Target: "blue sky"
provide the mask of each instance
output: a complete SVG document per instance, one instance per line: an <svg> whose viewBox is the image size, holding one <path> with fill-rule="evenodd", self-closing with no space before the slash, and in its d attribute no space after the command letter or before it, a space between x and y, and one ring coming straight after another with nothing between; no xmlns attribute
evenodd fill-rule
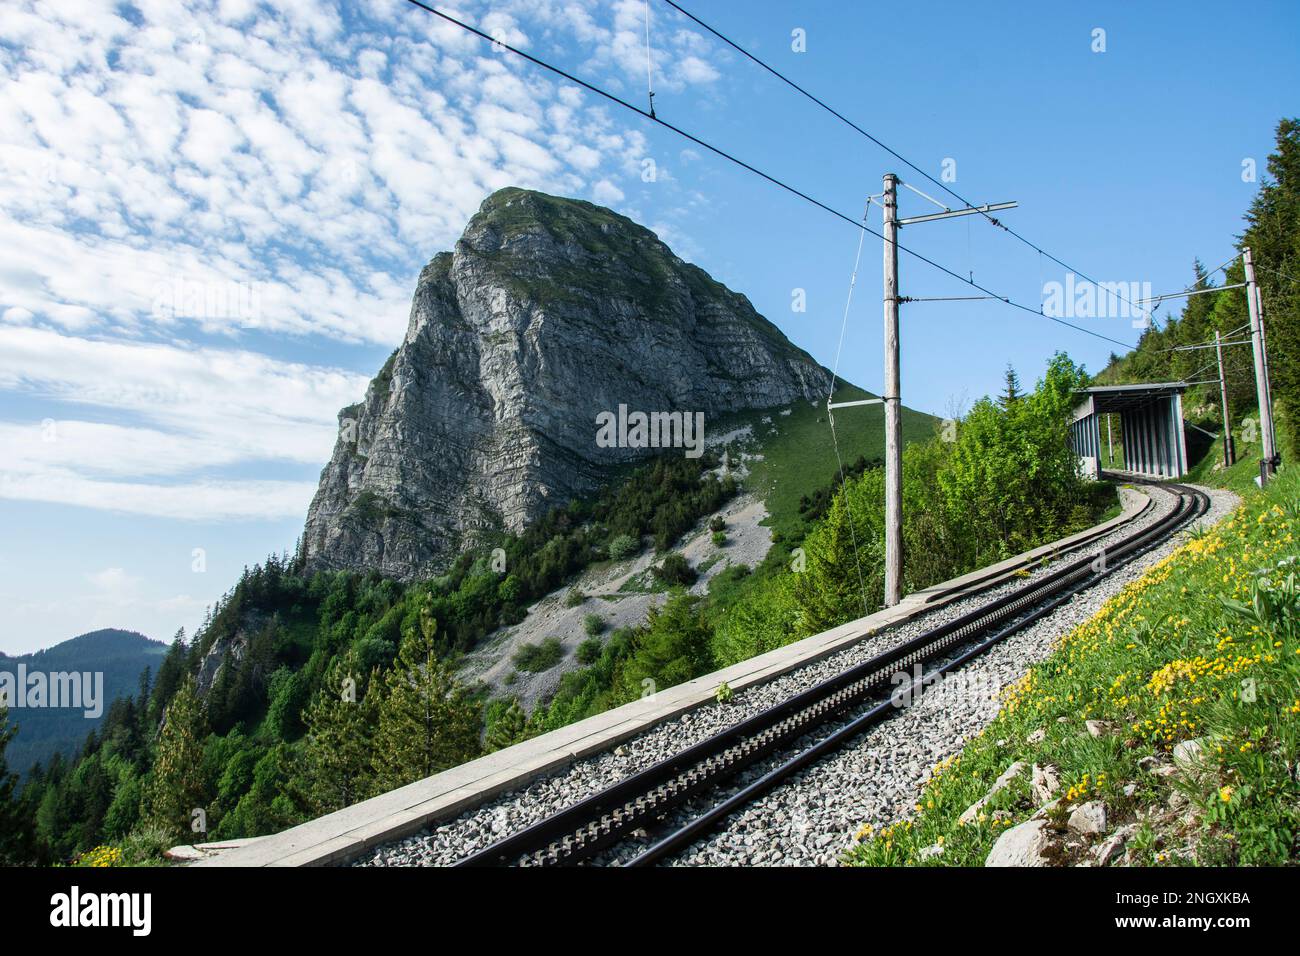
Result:
<svg viewBox="0 0 1300 956"><path fill-rule="evenodd" d="M822 363L832 364L856 240L855 229L677 138L395 0L80 3L75 10L18 0L0 22L0 621L0 652L25 652L103 625L133 628L164 640L180 625L191 631L244 565L294 545L342 405L353 402L404 332L414 280L425 261L452 244L484 195L504 185L522 185L599 201L652 227L676 250L740 292ZM1242 180L1243 160L1264 164L1277 119L1296 112L1300 10L1292 3L1258 3L1247 17L1207 3L972 4L878 5L695 0L687 7L821 96L935 177L953 160L957 191L976 202L1019 200L1005 221L1046 249L1101 281L1148 282L1156 293L1186 286L1193 256L1215 266L1226 258L1256 184ZM854 216L890 170L934 196L937 189L658 2L651 0L651 40L658 114ZM909 405L944 415L997 388L1008 360L1030 381L1057 348L1098 369L1113 346L993 302L911 304L903 315L903 397ZM635 101L645 102L644 0L461 0L449 9L492 34ZM1064 270L976 218L905 228L902 242L997 291L1035 306ZM840 373L880 389L880 244L868 237ZM961 295L970 290L904 255L900 275L905 296ZM1136 338L1129 317L1082 320L1121 342ZM904 192L903 215L929 211L923 198ZM806 291L807 311L792 311L794 289ZM643 181L644 160L655 160L656 180ZM1094 52L1094 30L1105 30L1105 52Z"/></svg>

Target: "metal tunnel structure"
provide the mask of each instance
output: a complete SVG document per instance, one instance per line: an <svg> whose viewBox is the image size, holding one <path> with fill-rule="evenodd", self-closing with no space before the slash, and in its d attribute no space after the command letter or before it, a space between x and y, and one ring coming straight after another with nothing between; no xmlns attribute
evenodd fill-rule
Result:
<svg viewBox="0 0 1300 956"><path fill-rule="evenodd" d="M1182 409L1182 395L1187 386L1183 382L1163 383L1094 387L1075 392L1078 399L1071 428L1071 444L1086 474L1097 477L1103 468L1107 438L1101 434L1100 415L1119 413L1124 458L1123 470L1159 478L1176 478L1185 474L1188 468Z"/></svg>

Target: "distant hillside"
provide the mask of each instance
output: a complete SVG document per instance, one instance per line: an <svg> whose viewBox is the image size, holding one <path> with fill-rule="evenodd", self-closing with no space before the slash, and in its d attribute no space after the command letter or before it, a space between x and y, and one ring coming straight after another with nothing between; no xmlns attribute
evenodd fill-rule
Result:
<svg viewBox="0 0 1300 956"><path fill-rule="evenodd" d="M135 632L116 629L103 629L84 634L32 654L19 656L0 655L0 671L17 674L19 665L26 665L27 672L87 672L104 674L102 711L98 719L87 718L80 709L10 708L8 719L20 729L5 753L11 770L24 775L35 763L47 763L56 751L70 757L80 749L88 734L98 727L112 700L137 693L140 676L146 667L156 670L167 649L166 645Z"/></svg>

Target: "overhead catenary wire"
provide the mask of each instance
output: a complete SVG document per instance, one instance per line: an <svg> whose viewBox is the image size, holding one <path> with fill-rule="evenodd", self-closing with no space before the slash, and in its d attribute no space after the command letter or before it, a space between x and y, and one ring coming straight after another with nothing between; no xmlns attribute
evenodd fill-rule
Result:
<svg viewBox="0 0 1300 956"><path fill-rule="evenodd" d="M645 0L645 37L649 114L652 118L656 118L654 103L655 94L653 88L650 36L650 5L649 0Z"/></svg>
<svg viewBox="0 0 1300 956"><path fill-rule="evenodd" d="M948 185L908 159L862 127L787 76L672 0L663 0L671 7L745 57L912 169L969 208L976 206ZM1006 232L1014 238L1123 302L1136 309L1135 304L1112 288L1105 287L1085 273L1045 250L988 213L982 212L990 223Z"/></svg>
<svg viewBox="0 0 1300 956"><path fill-rule="evenodd" d="M1256 269L1274 274L1291 282L1300 282L1300 279L1297 279L1279 270L1270 268L1262 265L1257 262L1253 264Z"/></svg>
<svg viewBox="0 0 1300 956"><path fill-rule="evenodd" d="M406 0L412 5L523 59L649 120L757 176L771 184L886 242L886 237L865 224L740 158L592 83L575 76L561 68L513 46L421 0ZM1127 349L1132 349L1136 346L1027 306L962 276L932 259L899 243L894 243L899 250L949 276L1017 309Z"/></svg>
<svg viewBox="0 0 1300 956"><path fill-rule="evenodd" d="M856 534L856 519L846 485L846 476L835 427L834 416L831 406L838 379L838 371L857 277L866 233L865 229L860 233L847 295L827 402L827 414L841 486L844 490L844 500L848 509L849 523L864 616L870 613L859 547ZM864 225L872 203L869 196L863 216Z"/></svg>

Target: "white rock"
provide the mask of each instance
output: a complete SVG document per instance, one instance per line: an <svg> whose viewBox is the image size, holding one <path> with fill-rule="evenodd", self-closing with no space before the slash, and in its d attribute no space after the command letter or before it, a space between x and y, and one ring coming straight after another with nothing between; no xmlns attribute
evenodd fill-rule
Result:
<svg viewBox="0 0 1300 956"><path fill-rule="evenodd" d="M985 861L985 867L1037 867L1049 865L1044 853L1050 845L1049 831L1043 821L1032 820L1007 830L1000 836L991 849Z"/></svg>
<svg viewBox="0 0 1300 956"><path fill-rule="evenodd" d="M1089 835L1098 835L1106 831L1106 813L1105 804L1101 801L1089 801L1076 808L1070 815L1068 819L1068 827L1076 832Z"/></svg>
<svg viewBox="0 0 1300 956"><path fill-rule="evenodd" d="M1041 742L1045 739L1046 733L1045 729L1040 728L1029 734L1026 738L1026 742L1030 744L1036 744Z"/></svg>
<svg viewBox="0 0 1300 956"><path fill-rule="evenodd" d="M924 859L941 856L944 851L944 847L939 844L934 844L921 849L918 854L918 858Z"/></svg>
<svg viewBox="0 0 1300 956"><path fill-rule="evenodd" d="M1102 721L1089 719L1085 721L1085 726L1089 735L1093 737L1101 737L1106 733L1108 725Z"/></svg>
<svg viewBox="0 0 1300 956"><path fill-rule="evenodd" d="M1032 772L1032 785L1035 796L1039 803L1045 803L1051 800L1055 795L1060 786L1059 777L1055 769L1051 766L1041 767L1035 763Z"/></svg>

